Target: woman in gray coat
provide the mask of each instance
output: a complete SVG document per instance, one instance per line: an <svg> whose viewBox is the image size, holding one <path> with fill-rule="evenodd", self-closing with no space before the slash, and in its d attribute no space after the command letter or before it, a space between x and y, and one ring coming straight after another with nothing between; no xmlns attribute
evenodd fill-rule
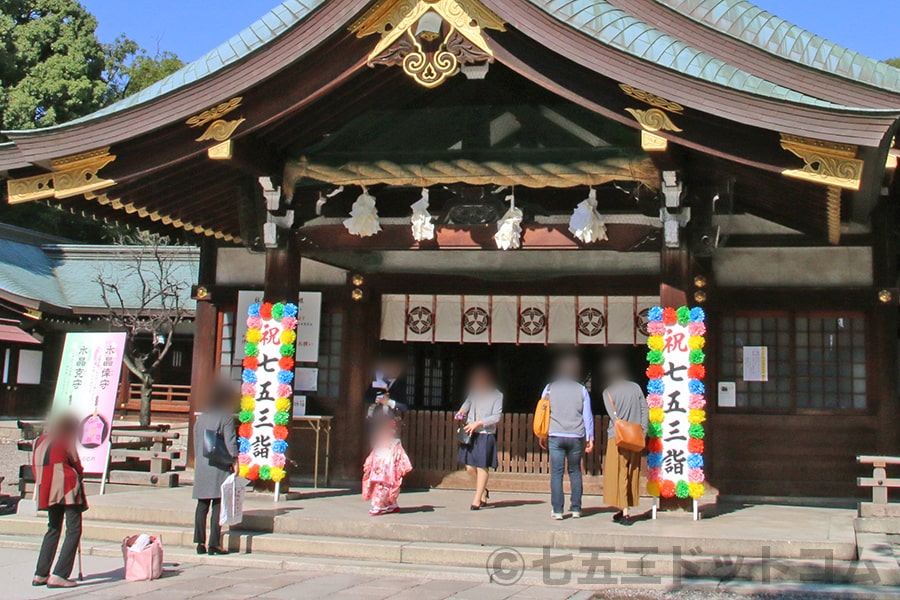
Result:
<svg viewBox="0 0 900 600"><path fill-rule="evenodd" d="M198 416L193 429L195 468L193 498L197 500L195 519L194 541L197 545L197 553L213 555L229 553L221 545L221 528L219 524L221 497L220 487L233 470L233 466L226 466L224 462L214 461L206 456L204 440L209 430L222 440L231 457L236 459L238 452L234 417L233 413L236 397L234 390L227 383L219 383L215 387L209 397L206 411ZM207 519L209 519L209 544L206 535Z"/></svg>
<svg viewBox="0 0 900 600"><path fill-rule="evenodd" d="M465 421L464 429L471 437L471 443L459 446L458 461L466 466L467 471L475 475L475 494L470 510L478 510L486 505L490 495L487 488L489 473L487 468L497 468L498 464L496 444L496 430L502 415L503 394L498 390L491 370L485 367L477 367L470 373L468 396L455 417L459 421Z"/></svg>

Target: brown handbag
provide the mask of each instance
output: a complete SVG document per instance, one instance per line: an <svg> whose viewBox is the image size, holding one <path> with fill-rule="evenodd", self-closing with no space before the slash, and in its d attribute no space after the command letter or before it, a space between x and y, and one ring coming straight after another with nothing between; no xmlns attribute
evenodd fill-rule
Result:
<svg viewBox="0 0 900 600"><path fill-rule="evenodd" d="M626 421L622 419L618 418L616 408L611 395L607 391L607 395L613 410L614 426L615 438L617 447L627 451L640 452L645 448L645 436L642 427L638 424Z"/></svg>

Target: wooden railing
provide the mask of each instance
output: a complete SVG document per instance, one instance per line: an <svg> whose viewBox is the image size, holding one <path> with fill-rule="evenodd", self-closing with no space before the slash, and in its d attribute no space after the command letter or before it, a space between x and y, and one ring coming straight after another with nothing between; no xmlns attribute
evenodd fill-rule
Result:
<svg viewBox="0 0 900 600"><path fill-rule="evenodd" d="M857 486L872 489L872 503L860 503L859 510L859 517L895 517L900 516L900 504L890 505L887 491L892 488L896 489L900 488L900 478L888 478L886 469L890 466L896 467L900 465L900 457L882 456L857 456L857 463L865 465L871 465L873 469L873 477L857 477Z"/></svg>
<svg viewBox="0 0 900 600"><path fill-rule="evenodd" d="M458 424L453 418L455 412L443 411L410 411L404 420L403 429L403 444L418 470L452 472L458 470L456 432ZM504 414L497 430L498 462L498 472L516 474L550 474L549 453L541 448L532 430L533 415L529 414ZM606 444L607 417L596 416L595 421L596 448L593 453L585 455L584 471L588 475L600 475L602 471L602 459Z"/></svg>
<svg viewBox="0 0 900 600"><path fill-rule="evenodd" d="M151 396L151 410L155 412L168 413L190 413L190 407L189 403L191 387L187 385L177 385L155 384L152 389ZM123 408L127 411L140 411L141 395L141 385L133 382L129 387L129 394Z"/></svg>

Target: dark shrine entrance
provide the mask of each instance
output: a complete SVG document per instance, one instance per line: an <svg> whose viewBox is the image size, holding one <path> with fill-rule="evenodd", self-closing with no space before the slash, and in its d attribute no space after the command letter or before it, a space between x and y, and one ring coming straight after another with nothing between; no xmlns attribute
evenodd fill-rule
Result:
<svg viewBox="0 0 900 600"><path fill-rule="evenodd" d="M488 366L496 374L498 387L504 393L504 413L531 413L545 385L552 379L554 360L560 353L573 350L570 346L518 345L507 344L485 345L480 344L422 343L397 344L385 343L382 349L393 354L405 354L407 358L407 395L412 409L452 411L459 408L466 396L466 379L470 371L476 366ZM638 346L614 345L609 347L597 346L582 346L577 348L583 364L585 382L594 395L598 396L603 386L601 366L605 358L611 355L623 357L628 361L635 381L642 385L646 383L644 368L646 349ZM602 401L597 396L592 404L596 415L604 414Z"/></svg>
<svg viewBox="0 0 900 600"><path fill-rule="evenodd" d="M571 346L515 344L383 343L382 350L397 355L404 353L407 358L407 396L411 406L404 427L404 444L417 467L411 476L414 484L466 489L470 482L467 475L456 462L455 422L453 416L465 399L467 375L474 366L487 365L496 372L498 387L504 394L504 415L497 432L499 468L492 479L492 489L529 490L544 491L549 470L549 455L541 450L531 430L533 410L545 385L550 381L556 356L561 352L573 350ZM586 386L592 390L592 402L598 447L604 448L608 421L600 395L603 387L601 369L604 359L613 354L624 357L630 365L635 380L643 386L647 383L644 368L646 349L641 346L612 345L577 347L583 361ZM588 493L601 493L602 453L594 452L585 459L585 486Z"/></svg>

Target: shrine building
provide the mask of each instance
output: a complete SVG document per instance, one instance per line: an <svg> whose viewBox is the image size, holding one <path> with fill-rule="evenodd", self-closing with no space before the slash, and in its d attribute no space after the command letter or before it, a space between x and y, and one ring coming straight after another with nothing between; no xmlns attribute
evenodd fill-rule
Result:
<svg viewBox="0 0 900 600"><path fill-rule="evenodd" d="M707 481L719 494L810 497L855 496L859 454L893 455L900 451L900 391L898 387L898 255L900 70L845 49L741 0L286 0L242 32L159 83L84 118L45 129L3 132L10 141L0 145L0 168L10 203L44 201L167 235L201 247L191 369L191 408L197 407L217 375L240 379L239 292L255 292L273 302L297 299L299 291L322 293L317 358L301 364L307 414L334 416L329 462L332 482L357 481L367 446L364 397L379 353L406 357L406 392L412 408L404 427L417 485L467 485L458 472L452 415L464 399L465 375L470 366L487 362L497 370L506 413L498 431L500 466L496 487L517 490L545 489L550 463L532 435L530 417L558 349L578 348L587 367L600 431L604 429L599 363L611 353L627 358L637 381L645 385L647 312L654 305L703 307L707 320ZM291 445L299 479L312 472L309 432L295 428ZM586 461L588 491L600 490L601 451Z"/></svg>

